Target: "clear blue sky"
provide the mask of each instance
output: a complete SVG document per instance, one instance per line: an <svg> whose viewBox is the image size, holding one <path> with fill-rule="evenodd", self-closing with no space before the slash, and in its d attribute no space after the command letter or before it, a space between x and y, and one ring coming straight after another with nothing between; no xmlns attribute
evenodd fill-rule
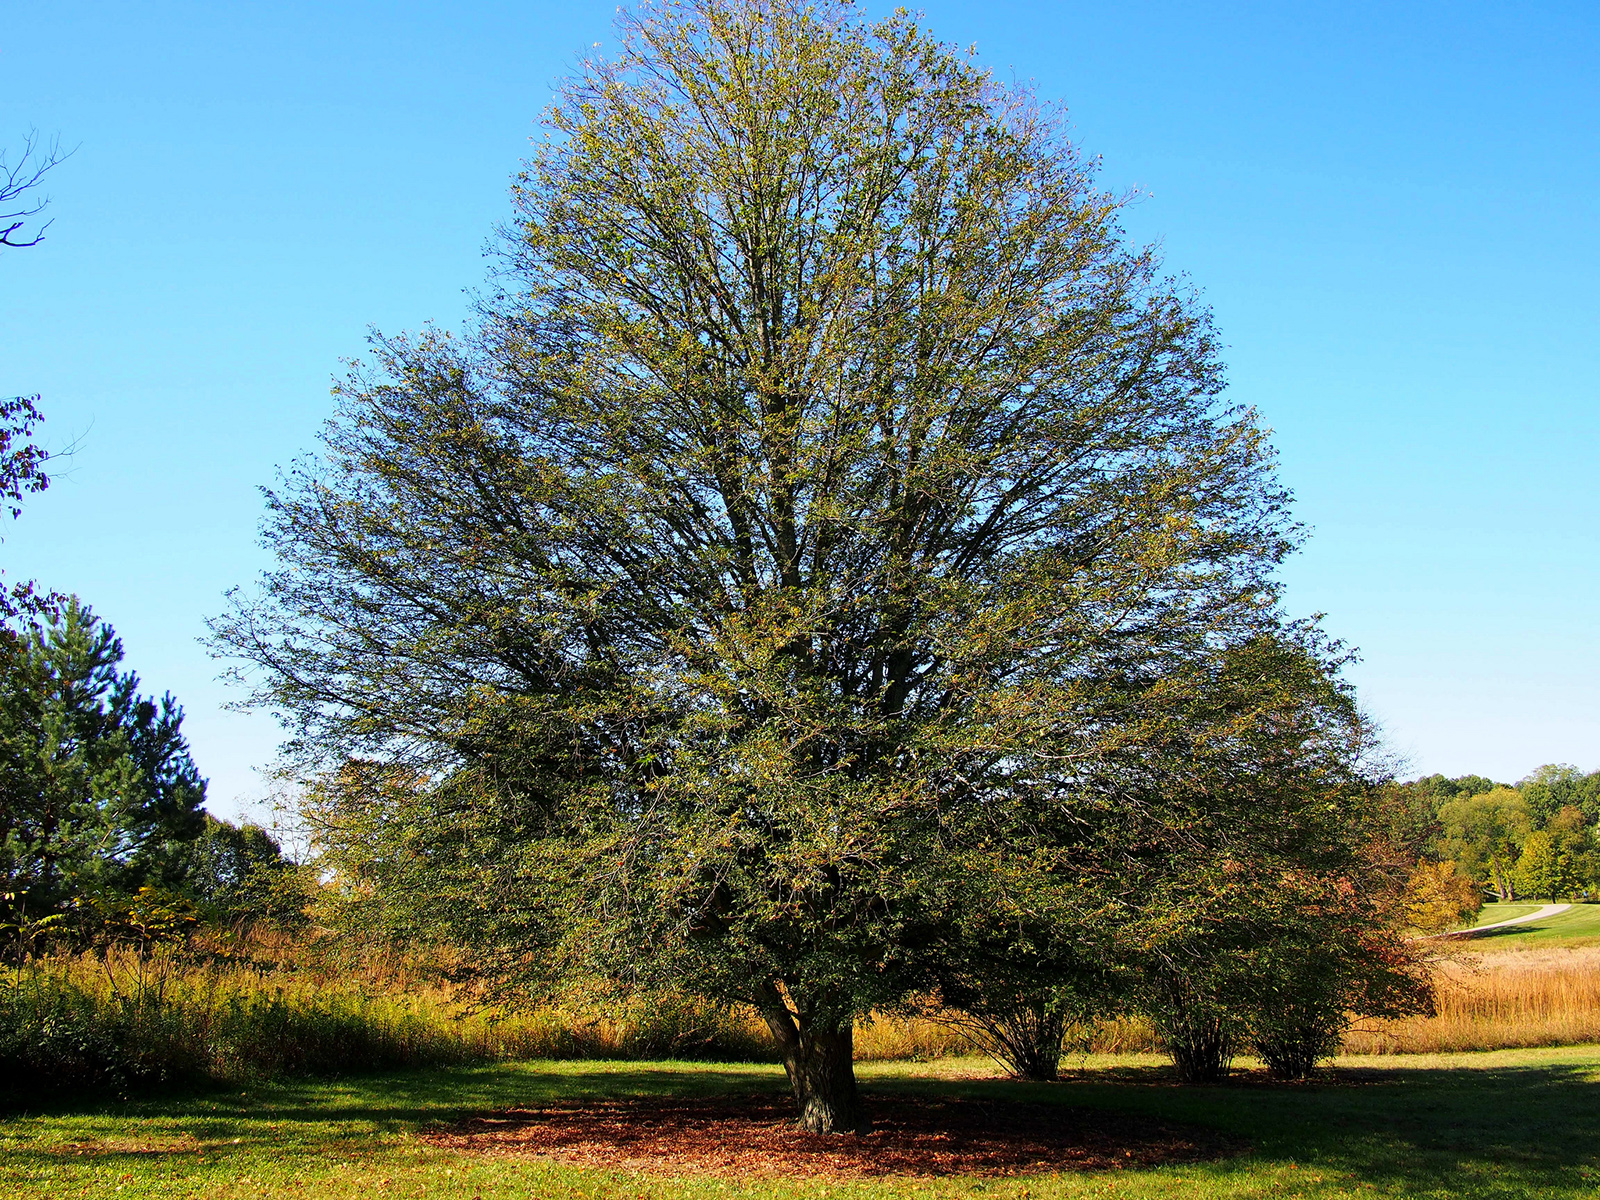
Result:
<svg viewBox="0 0 1600 1200"><path fill-rule="evenodd" d="M1289 602L1362 650L1353 679L1414 771L1516 778L1545 761L1600 767L1600 218L1600 5L1580 3L984 3L930 3L930 29L1069 105L1077 139L1104 159L1104 182L1145 192L1127 224L1205 292L1227 340L1233 396L1265 414L1312 540L1288 570ZM366 328L458 323L485 269L481 251L552 84L592 42L609 40L614 3L86 2L10 5L0 32L0 145L15 147L31 127L79 149L48 180L55 223L40 248L0 253L0 394L42 393L48 443L78 442L68 475L3 530L6 572L79 593L116 626L148 690L175 692L216 811L231 815L263 791L252 769L271 760L277 730L269 716L225 713L216 666L196 642L227 588L260 572L258 485L313 442L340 359L360 353Z"/></svg>

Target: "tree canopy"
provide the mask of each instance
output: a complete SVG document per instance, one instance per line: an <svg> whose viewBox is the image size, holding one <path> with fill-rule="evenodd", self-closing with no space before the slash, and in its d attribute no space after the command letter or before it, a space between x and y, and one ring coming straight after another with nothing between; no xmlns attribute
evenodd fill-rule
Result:
<svg viewBox="0 0 1600 1200"><path fill-rule="evenodd" d="M254 664L254 700L284 714L329 847L389 890L409 921L443 920L507 969L557 963L754 1004L779 1040L806 1125L819 1131L862 1127L849 1062L853 1018L968 979L986 961L1031 962L1053 979L1092 969L1093 930L1127 913L1142 853L1157 893L1163 851L1206 861L1200 828L1264 799L1261 849L1295 859L1294 813L1350 797L1365 742L1331 647L1279 615L1274 570L1297 537L1256 415L1229 406L1208 312L1117 226L1120 203L1065 134L1061 114L930 37L905 13L869 27L846 6L782 0L700 0L620 15L617 56L585 63L547 115L548 134L518 177L495 290L470 331L383 337L343 385L320 452L268 493L267 543L281 564L213 626L218 649ZM1240 662L1270 674L1243 688ZM1316 866L1350 868L1348 846Z"/></svg>

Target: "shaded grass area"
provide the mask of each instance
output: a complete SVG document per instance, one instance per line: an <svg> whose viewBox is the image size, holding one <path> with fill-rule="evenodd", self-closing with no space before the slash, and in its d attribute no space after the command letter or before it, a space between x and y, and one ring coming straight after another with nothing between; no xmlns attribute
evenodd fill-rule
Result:
<svg viewBox="0 0 1600 1200"><path fill-rule="evenodd" d="M66 1107L0 1122L0 1194L23 1196L211 1196L712 1197L854 1196L1145 1197L1591 1197L1600 1194L1600 1048L1575 1048L1413 1058L1345 1059L1321 1081L1308 1086L1275 1086L1250 1078L1223 1086L1184 1089L1150 1056L1085 1057L1068 1064L1068 1079L1050 1086L987 1078L979 1061L946 1059L934 1064L863 1064L865 1092L1062 1104L1082 1110L1140 1114L1220 1131L1250 1145L1243 1153L1206 1163L1077 1173L1042 1173L1011 1179L733 1181L704 1177L641 1176L520 1159L491 1158L425 1146L414 1136L482 1111L591 1098L648 1095L712 1096L784 1089L781 1071L764 1066L663 1063L519 1063L372 1076L335 1082L288 1082L124 1104Z"/></svg>

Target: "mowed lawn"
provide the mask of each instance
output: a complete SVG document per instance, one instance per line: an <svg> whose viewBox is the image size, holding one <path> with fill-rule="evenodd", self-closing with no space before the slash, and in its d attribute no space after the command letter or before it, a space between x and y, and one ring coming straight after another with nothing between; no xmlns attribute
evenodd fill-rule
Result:
<svg viewBox="0 0 1600 1200"><path fill-rule="evenodd" d="M1252 1077L1217 1087L1179 1088L1154 1058L1076 1060L1067 1082L1035 1086L979 1076L984 1064L973 1060L862 1066L867 1095L903 1089L927 1095L1022 1099L1104 1111L1141 1113L1222 1130L1248 1147L1218 1161L1155 1168L994 1178L962 1177L875 1180L666 1177L570 1167L529 1158L492 1158L422 1145L414 1135L475 1112L554 1101L629 1095L708 1095L782 1089L781 1073L767 1067L661 1063L530 1063L294 1084L11 1116L0 1123L0 1195L23 1197L628 1197L931 1197L973 1195L1031 1200L1048 1197L1591 1197L1600 1195L1600 1047L1569 1048L1413 1058L1345 1059L1319 1084L1281 1087Z"/></svg>
<svg viewBox="0 0 1600 1200"><path fill-rule="evenodd" d="M1535 947L1546 948L1564 944L1577 945L1600 944L1600 904L1574 904L1568 910L1547 918L1480 934L1470 939L1470 947L1477 952ZM1537 911L1543 904L1518 902L1513 904L1485 904L1474 926L1489 924Z"/></svg>

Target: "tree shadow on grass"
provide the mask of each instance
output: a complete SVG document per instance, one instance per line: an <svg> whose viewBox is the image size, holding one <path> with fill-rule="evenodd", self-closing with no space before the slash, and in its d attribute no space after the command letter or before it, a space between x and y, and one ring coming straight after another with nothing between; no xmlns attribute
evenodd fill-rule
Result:
<svg viewBox="0 0 1600 1200"><path fill-rule="evenodd" d="M374 1139L443 1127L477 1113L519 1105L561 1103L621 1096L704 1096L784 1090L783 1075L756 1065L744 1068L540 1063L393 1072L328 1080L287 1080L189 1090L126 1101L56 1101L9 1114L14 1136L25 1127L36 1134L8 1147L8 1155L103 1157L232 1153L262 1147L342 1154L373 1144Z"/></svg>
<svg viewBox="0 0 1600 1200"><path fill-rule="evenodd" d="M1600 1182L1600 1086L1593 1063L1560 1064L1479 1068L1335 1067L1310 1084L1285 1085L1248 1075L1210 1087L1179 1087L1166 1067L1124 1067L1112 1072L1083 1071L1053 1085L996 1083L1008 1095L1027 1088L1064 1105L1129 1111L1208 1126L1250 1140L1251 1151L1214 1169L1229 1173L1272 1162L1322 1167L1407 1195L1518 1197L1594 1193Z"/></svg>

